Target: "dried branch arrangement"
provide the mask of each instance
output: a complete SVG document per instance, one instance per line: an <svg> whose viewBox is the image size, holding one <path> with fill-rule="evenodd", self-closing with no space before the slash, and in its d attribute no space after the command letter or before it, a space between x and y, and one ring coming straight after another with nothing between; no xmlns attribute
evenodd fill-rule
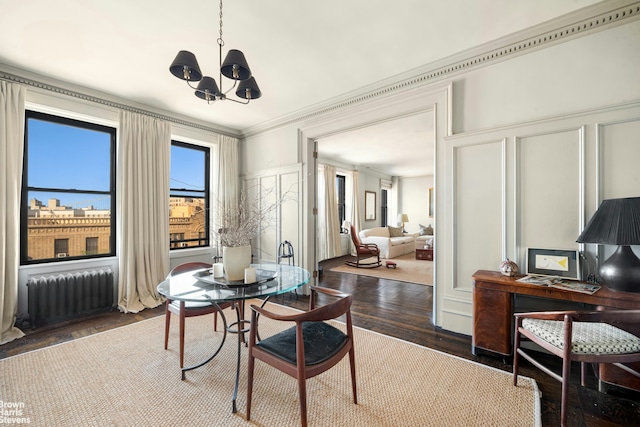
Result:
<svg viewBox="0 0 640 427"><path fill-rule="evenodd" d="M218 219L220 226L213 232L219 239L221 246L234 247L249 245L252 239L256 238L259 234L276 223L279 208L284 202L294 200L294 193L288 192L278 197L274 188L264 188L263 191L256 191L256 197L249 197L249 189L241 190L238 206L221 206L218 210Z"/></svg>

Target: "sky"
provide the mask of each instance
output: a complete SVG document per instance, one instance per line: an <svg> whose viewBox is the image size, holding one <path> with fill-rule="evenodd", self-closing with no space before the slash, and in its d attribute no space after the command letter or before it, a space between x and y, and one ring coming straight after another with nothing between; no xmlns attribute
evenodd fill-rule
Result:
<svg viewBox="0 0 640 427"><path fill-rule="evenodd" d="M29 187L71 189L85 191L109 191L110 179L108 159L110 155L110 133L86 129L30 118L28 122L28 149ZM202 151L171 146L171 176L170 187L177 188L198 189L198 184L204 183L204 157ZM59 198L61 204L78 208L92 205L97 209L110 209L109 196L90 194L56 193L46 192L30 192L29 199L36 198L46 205L49 198Z"/></svg>

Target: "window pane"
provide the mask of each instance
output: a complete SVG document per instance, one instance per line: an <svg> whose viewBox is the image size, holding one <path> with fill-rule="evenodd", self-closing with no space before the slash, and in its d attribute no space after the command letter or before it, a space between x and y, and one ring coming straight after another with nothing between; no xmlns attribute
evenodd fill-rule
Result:
<svg viewBox="0 0 640 427"><path fill-rule="evenodd" d="M201 192L205 192L205 152L199 149L187 148L181 145L172 145L171 154L170 185L171 189L184 189L197 191Z"/></svg>
<svg viewBox="0 0 640 427"><path fill-rule="evenodd" d="M66 257L76 257L90 255L108 255L111 251L110 243L111 239L111 196L80 193L54 193L34 192L28 192L29 197L27 211L27 244L29 261ZM89 253L89 238L97 240ZM58 246L63 240L67 243L65 249Z"/></svg>
<svg viewBox="0 0 640 427"><path fill-rule="evenodd" d="M206 227L205 200L200 198L171 197L170 200L171 207L170 212L170 244L171 248L195 247L208 245L207 239L202 237L206 235L205 231Z"/></svg>
<svg viewBox="0 0 640 427"><path fill-rule="evenodd" d="M208 246L209 242L208 218L209 168L209 152L208 148L172 141L171 154L170 189L170 211L169 236L171 249Z"/></svg>
<svg viewBox="0 0 640 427"><path fill-rule="evenodd" d="M110 191L110 161L111 137L109 133L31 118L28 121L28 155L29 172L28 183L29 187Z"/></svg>

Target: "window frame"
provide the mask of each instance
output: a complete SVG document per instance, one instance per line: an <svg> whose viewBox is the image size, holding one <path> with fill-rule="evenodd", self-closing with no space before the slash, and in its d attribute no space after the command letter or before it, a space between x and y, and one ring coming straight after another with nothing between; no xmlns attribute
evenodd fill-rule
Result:
<svg viewBox="0 0 640 427"><path fill-rule="evenodd" d="M171 180L169 186L169 200L173 197L186 197L183 193L204 193L204 218L205 230L204 237L199 236L196 238L186 238L172 240L172 236L183 234L183 232L173 232L169 231L169 245L170 251L176 250L195 249L207 248L211 247L210 195L211 159L211 147L181 141L173 139L171 141L171 147L175 146L202 152L204 153L204 190L202 191L183 188L175 188L171 187ZM198 244L195 246L188 246L188 242L199 242L203 240L203 244ZM171 193L175 191L179 192L180 195Z"/></svg>
<svg viewBox="0 0 640 427"><path fill-rule="evenodd" d="M384 227L388 226L388 190L384 188L381 188L380 206L381 220L381 226Z"/></svg>
<svg viewBox="0 0 640 427"><path fill-rule="evenodd" d="M31 265L56 262L112 257L116 255L116 241L117 219L115 214L116 210L116 167L115 163L116 155L116 128L86 121L38 111L27 109L25 111L23 161L20 212L20 265ZM29 227L28 218L30 192L45 192L54 193L108 195L110 199L110 218L109 252L101 254L58 257L54 254L54 258L29 259L28 234ZM28 157L29 145L29 119L38 120L56 124L109 134L110 139L109 156L109 191L81 189L74 188L34 187L29 186L29 161Z"/></svg>

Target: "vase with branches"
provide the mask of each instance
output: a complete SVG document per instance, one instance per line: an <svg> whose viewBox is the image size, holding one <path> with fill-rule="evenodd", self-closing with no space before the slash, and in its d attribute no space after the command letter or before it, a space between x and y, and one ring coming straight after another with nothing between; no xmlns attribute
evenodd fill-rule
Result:
<svg viewBox="0 0 640 427"><path fill-rule="evenodd" d="M219 203L217 211L217 221L218 225L213 233L217 239L218 244L222 249L222 259L227 280L235 281L244 279L244 269L251 264L251 241L256 238L267 229L275 225L277 218L278 209L284 202L293 198L292 193L286 193L278 195L275 188L254 187L241 190L237 203Z"/></svg>

